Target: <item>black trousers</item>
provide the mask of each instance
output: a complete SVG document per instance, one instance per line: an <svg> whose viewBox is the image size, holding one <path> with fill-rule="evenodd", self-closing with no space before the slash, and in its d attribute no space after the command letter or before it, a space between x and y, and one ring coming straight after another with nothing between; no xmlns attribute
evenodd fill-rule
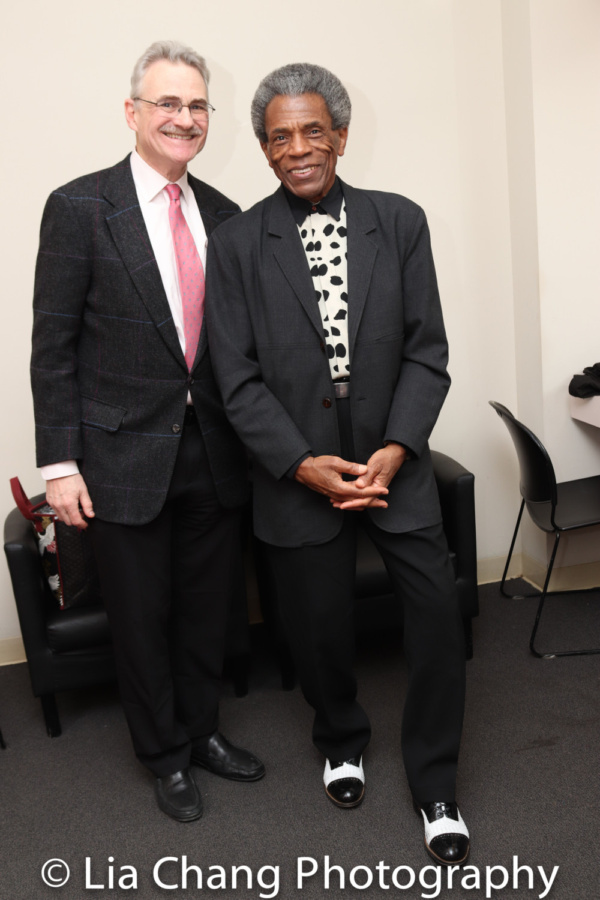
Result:
<svg viewBox="0 0 600 900"><path fill-rule="evenodd" d="M157 776L168 775L188 766L193 740L216 731L227 616L235 577L241 566L240 511L223 509L217 500L200 431L193 412L188 411L166 503L158 517L144 526L119 525L93 518L89 529L98 563L102 591L112 633L121 698L138 759Z"/></svg>
<svg viewBox="0 0 600 900"><path fill-rule="evenodd" d="M315 711L313 738L316 747L331 760L345 760L362 754L370 739L369 719L357 700L357 687L354 671L354 586L357 527L364 527L382 555L396 593L404 608L404 643L409 675L402 727L402 752L409 785L417 802L453 801L464 708L465 676L464 634L446 541L441 525L406 533L388 533L375 526L366 513L346 511L340 535L325 544L293 548L267 547L275 578L281 614L297 668L303 694ZM343 453L353 460L348 401L337 401Z"/></svg>

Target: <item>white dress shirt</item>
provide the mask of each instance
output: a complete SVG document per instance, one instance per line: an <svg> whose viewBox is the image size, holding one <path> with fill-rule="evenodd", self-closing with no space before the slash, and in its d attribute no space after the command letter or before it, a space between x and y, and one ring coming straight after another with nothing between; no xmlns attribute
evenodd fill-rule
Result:
<svg viewBox="0 0 600 900"><path fill-rule="evenodd" d="M183 354L186 350L183 320L183 311L175 253L168 213L170 200L165 188L171 182L146 163L134 149L130 158L132 174L139 203L163 284ZM180 203L182 211L198 250L204 268L206 263L207 236L194 194L189 184L186 172L176 183L181 187ZM45 480L77 474L79 470L75 459L40 467L40 473ZM188 404L192 400L188 393Z"/></svg>

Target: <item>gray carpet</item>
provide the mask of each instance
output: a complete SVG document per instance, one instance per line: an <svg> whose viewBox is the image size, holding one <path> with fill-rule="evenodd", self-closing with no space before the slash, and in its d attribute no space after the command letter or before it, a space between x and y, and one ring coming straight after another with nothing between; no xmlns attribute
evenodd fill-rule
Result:
<svg viewBox="0 0 600 900"><path fill-rule="evenodd" d="M234 784L195 769L206 807L202 820L180 825L163 815L154 803L152 778L135 762L115 688L59 695L63 736L52 740L45 735L39 702L32 697L25 665L0 668L0 724L8 747L0 753L0 900L44 900L129 897L333 898L419 898L541 897L546 889L539 867L548 879L556 865L560 869L547 896L553 900L597 900L600 896L600 812L598 746L600 735L600 656L537 661L528 652L528 640L536 602L503 600L495 584L480 589L481 613L475 624L475 659L468 664L468 701L459 776L459 803L472 835L471 867L455 875L449 889L446 871L431 869L422 845L422 826L412 810L398 747L405 676L398 635L378 633L360 641L357 666L361 700L372 718L373 738L366 756L367 794L361 808L341 812L328 801L322 787L322 761L310 742L311 715L298 690L282 692L275 667L258 634L249 696L238 700L227 682L223 692L221 725L225 735L260 754L269 769L265 780L251 785ZM596 594L549 600L539 639L542 646L600 644L600 593ZM70 882L62 888L46 887L41 876L42 866L53 857L69 863ZM182 858L202 871L202 890L192 870L185 890L181 876ZM296 870L303 856L305 869L318 869L297 888ZM154 883L153 868L164 856L177 859L163 864L158 875L173 891ZM513 887L515 859L532 870L532 888L524 869ZM326 889L326 860L342 869L346 885L342 891L339 871L333 870ZM236 889L232 885L233 866L249 866L253 885L241 869ZM486 889L486 878L501 886L505 876L509 879L504 889ZM86 884L86 858L91 871Z"/></svg>

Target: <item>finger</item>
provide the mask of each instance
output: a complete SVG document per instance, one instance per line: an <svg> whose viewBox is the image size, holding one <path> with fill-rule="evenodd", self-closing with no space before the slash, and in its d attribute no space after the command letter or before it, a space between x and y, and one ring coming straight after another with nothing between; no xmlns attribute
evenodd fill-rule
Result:
<svg viewBox="0 0 600 900"><path fill-rule="evenodd" d="M378 485L370 486L360 490L354 488L354 483L343 482L343 486L339 490L331 491L328 495L339 502L351 501L361 501L376 498L387 495L389 493L388 489Z"/></svg>
<svg viewBox="0 0 600 900"><path fill-rule="evenodd" d="M349 500L334 503L334 507L344 510L352 511L353 510L357 511L368 508L387 508L389 503L378 497L373 497L371 498L365 498L361 500Z"/></svg>
<svg viewBox="0 0 600 900"><path fill-rule="evenodd" d="M369 468L363 464L354 463L343 459L334 457L332 460L332 467L338 472L359 476L365 475Z"/></svg>
<svg viewBox="0 0 600 900"><path fill-rule="evenodd" d="M81 492L79 497L79 501L84 515L88 518L93 518L95 515L92 502L87 489L84 488Z"/></svg>
<svg viewBox="0 0 600 900"><path fill-rule="evenodd" d="M87 529L87 522L83 517L79 508L79 504L76 500L74 503L70 503L66 506L64 512L67 514L63 520L67 524L82 529Z"/></svg>

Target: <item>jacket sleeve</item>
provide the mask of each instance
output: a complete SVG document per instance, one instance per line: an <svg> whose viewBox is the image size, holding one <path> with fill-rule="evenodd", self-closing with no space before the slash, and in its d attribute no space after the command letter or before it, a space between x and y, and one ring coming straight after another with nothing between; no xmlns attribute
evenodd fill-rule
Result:
<svg viewBox="0 0 600 900"><path fill-rule="evenodd" d="M35 276L31 374L36 430L36 459L39 466L71 459L80 459L82 455L80 404L77 375L77 349L83 312L91 280L91 248L87 246L83 230L67 196L55 191L48 200L43 215Z"/></svg>
<svg viewBox="0 0 600 900"><path fill-rule="evenodd" d="M257 459L275 478L280 479L304 456L311 453L311 448L283 406L262 379L249 306L247 301L244 274L234 247L222 238L221 228L209 240L206 279L206 322L213 366L228 418L253 457Z"/></svg>
<svg viewBox="0 0 600 900"><path fill-rule="evenodd" d="M401 443L418 456L423 452L449 389L450 379L447 371L448 349L427 223L423 210L419 209L407 239L402 268L402 297L404 316L404 343L400 373L393 397L384 440Z"/></svg>

